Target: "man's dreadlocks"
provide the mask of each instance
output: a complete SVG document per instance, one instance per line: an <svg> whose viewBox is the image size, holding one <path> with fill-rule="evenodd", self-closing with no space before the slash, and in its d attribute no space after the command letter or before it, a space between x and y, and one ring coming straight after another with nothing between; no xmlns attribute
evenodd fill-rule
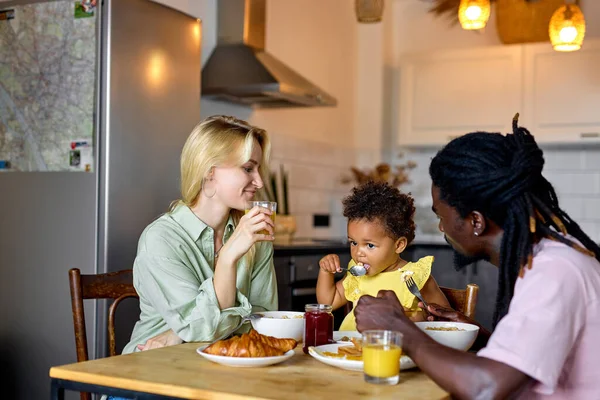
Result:
<svg viewBox="0 0 600 400"><path fill-rule="evenodd" d="M434 185L439 188L441 199L456 209L463 218L473 211L478 211L501 227L504 232L501 245L498 288L494 325L506 314L514 292L514 287L518 276L523 276L526 268L531 268L533 256L533 245L542 238L558 241L600 260L600 247L592 241L560 206L553 186L541 175L544 164L543 153L528 130L518 126L518 113L512 123L512 133L505 136L499 133L474 132L455 139L445 146L434 158L430 166L430 174ZM583 246L569 239L567 233L578 240Z"/></svg>

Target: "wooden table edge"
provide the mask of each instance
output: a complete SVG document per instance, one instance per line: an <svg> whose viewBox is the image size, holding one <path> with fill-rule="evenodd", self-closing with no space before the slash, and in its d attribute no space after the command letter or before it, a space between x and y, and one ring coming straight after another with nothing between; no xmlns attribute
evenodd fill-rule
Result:
<svg viewBox="0 0 600 400"><path fill-rule="evenodd" d="M120 389L140 392L166 396L173 396L185 399L198 399L249 400L270 400L267 398L248 395L231 394L226 392L198 389L194 389L171 384L142 382L127 378L109 377L83 372L74 371L63 368L60 366L50 368L49 374L50 378L78 382L86 384L108 387L115 389Z"/></svg>
<svg viewBox="0 0 600 400"><path fill-rule="evenodd" d="M107 375L100 375L97 373L78 371L77 366L81 363L74 363L63 365L51 367L49 371L50 378L73 382L79 382L83 384L116 389L126 390L163 396L170 396L185 399L197 399L199 398L209 400L217 399L230 400L273 400L273 397L266 397L260 394L252 393L231 393L217 389L198 388L171 384L170 383L142 382L134 378L128 377L118 377ZM202 345L202 343L187 343L173 347L183 346L192 348L196 348ZM439 399L444 400L450 399L449 393L436 384L443 393ZM295 348L296 355L304 355L300 348ZM97 360L90 360L91 363Z"/></svg>

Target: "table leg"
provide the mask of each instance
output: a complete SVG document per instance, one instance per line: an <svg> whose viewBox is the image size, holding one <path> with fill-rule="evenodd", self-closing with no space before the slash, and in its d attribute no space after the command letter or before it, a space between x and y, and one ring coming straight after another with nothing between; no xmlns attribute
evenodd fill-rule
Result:
<svg viewBox="0 0 600 400"><path fill-rule="evenodd" d="M137 400L180 400L182 399L166 395L160 395L132 390L115 388L60 379L52 378L51 381L51 400L65 400L65 390L83 392L102 394L110 395L116 397Z"/></svg>
<svg viewBox="0 0 600 400"><path fill-rule="evenodd" d="M51 400L64 400L64 394L65 390L59 383L56 379L52 379L51 382Z"/></svg>

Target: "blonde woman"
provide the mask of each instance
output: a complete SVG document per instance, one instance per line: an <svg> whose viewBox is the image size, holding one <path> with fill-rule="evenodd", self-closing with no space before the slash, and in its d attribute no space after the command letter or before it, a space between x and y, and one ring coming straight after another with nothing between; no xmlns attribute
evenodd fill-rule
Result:
<svg viewBox="0 0 600 400"><path fill-rule="evenodd" d="M255 311L276 310L278 305L272 246L274 225L268 209L254 208L244 216L244 210L248 201L253 199L258 189L262 187L270 152L270 143L265 131L233 117L214 116L206 119L196 126L183 147L181 158L181 199L172 204L169 211L150 224L141 235L134 265L134 285L140 297L140 319L136 324L130 341L122 353L128 353L185 342L213 340L237 326L242 317ZM257 233L266 229L269 234Z"/></svg>

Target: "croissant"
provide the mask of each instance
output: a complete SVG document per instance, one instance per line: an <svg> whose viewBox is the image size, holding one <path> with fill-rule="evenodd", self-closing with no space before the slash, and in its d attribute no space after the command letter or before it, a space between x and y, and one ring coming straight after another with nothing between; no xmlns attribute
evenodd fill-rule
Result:
<svg viewBox="0 0 600 400"><path fill-rule="evenodd" d="M260 334L255 330L252 329L249 333L250 339L260 340L264 344L268 346L273 347L280 350L284 354L288 351L294 349L297 345L297 341L293 339L289 338L277 338Z"/></svg>
<svg viewBox="0 0 600 400"><path fill-rule="evenodd" d="M262 335L252 329L250 332L239 336L235 336L229 339L216 342L206 348L204 352L208 354L233 357L262 357L279 356L296 347L297 343L294 339L280 339L273 337Z"/></svg>

